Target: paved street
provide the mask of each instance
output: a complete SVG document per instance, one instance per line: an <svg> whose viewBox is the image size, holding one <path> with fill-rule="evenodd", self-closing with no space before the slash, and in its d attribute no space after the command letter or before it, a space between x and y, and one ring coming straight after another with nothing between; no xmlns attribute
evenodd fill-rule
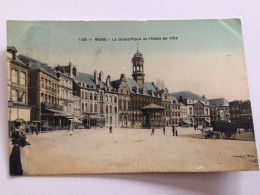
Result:
<svg viewBox="0 0 260 195"><path fill-rule="evenodd" d="M238 134L238 139L244 140L202 139L200 135L200 131L195 131L191 128L178 128L179 136L172 136L171 128L166 128L166 135L163 135L162 129L155 129L155 136L151 136L151 130L141 129L129 129L119 128L114 130L111 135L108 129L75 130L71 137L67 131L54 131L37 135L29 135L28 138L32 145L27 147L27 152L29 159L29 175L48 174L72 174L101 173L148 172L194 172L198 171L253 170L257 170L257 155L254 141L247 141L254 139L251 132Z"/></svg>

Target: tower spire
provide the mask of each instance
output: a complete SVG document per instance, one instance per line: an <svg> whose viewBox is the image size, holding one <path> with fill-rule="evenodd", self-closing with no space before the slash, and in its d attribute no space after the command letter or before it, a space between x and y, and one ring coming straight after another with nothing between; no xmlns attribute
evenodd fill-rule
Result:
<svg viewBox="0 0 260 195"><path fill-rule="evenodd" d="M139 42L137 42L137 43L137 53L139 50L138 51Z"/></svg>

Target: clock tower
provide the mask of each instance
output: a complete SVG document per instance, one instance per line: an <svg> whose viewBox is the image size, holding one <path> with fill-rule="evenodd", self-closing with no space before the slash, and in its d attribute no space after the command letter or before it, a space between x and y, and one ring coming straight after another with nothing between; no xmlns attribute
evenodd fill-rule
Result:
<svg viewBox="0 0 260 195"><path fill-rule="evenodd" d="M135 81L142 87L144 87L144 83L145 77L144 70L143 66L144 62L143 54L139 52L139 51L138 49L136 53L135 53L133 58L132 59L133 68L133 72L132 76Z"/></svg>

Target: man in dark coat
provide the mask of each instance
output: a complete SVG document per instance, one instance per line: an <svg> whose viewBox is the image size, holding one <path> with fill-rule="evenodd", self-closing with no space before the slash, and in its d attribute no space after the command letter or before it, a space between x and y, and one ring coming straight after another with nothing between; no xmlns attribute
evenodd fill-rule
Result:
<svg viewBox="0 0 260 195"><path fill-rule="evenodd" d="M164 125L163 130L164 136L165 134L165 127Z"/></svg>
<svg viewBox="0 0 260 195"><path fill-rule="evenodd" d="M112 133L112 126L110 126L109 129L110 133Z"/></svg>
<svg viewBox="0 0 260 195"><path fill-rule="evenodd" d="M175 135L175 128L176 127L172 126L172 131L174 137Z"/></svg>
<svg viewBox="0 0 260 195"><path fill-rule="evenodd" d="M152 128L151 136L154 135L155 130L156 129Z"/></svg>

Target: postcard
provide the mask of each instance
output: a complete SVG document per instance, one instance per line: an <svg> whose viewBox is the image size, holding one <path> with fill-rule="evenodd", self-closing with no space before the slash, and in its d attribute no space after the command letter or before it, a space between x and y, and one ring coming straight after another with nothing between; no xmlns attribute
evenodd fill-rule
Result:
<svg viewBox="0 0 260 195"><path fill-rule="evenodd" d="M9 134L10 175L54 175L77 174L131 173L199 172L238 171L253 171L259 169L255 142L254 129L244 52L241 24L240 19L213 19L209 20L145 21L7 21L8 130Z"/></svg>

